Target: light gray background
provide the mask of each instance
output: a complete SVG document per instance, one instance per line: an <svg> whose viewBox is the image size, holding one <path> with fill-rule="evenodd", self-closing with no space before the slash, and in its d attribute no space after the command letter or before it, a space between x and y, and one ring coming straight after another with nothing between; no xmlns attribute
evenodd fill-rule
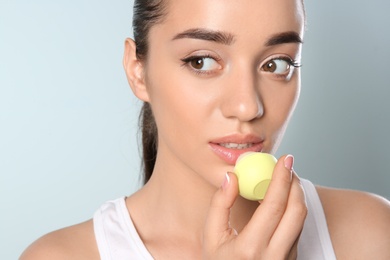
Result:
<svg viewBox="0 0 390 260"><path fill-rule="evenodd" d="M139 186L139 158L137 144L137 119L140 103L134 98L127 84L121 63L124 39L131 35L132 1L119 0L115 1L22 1L0 0L0 225L0 259L16 259L25 247L38 237L50 231L89 219L101 203L131 193ZM370 191L390 199L389 152L389 126L390 24L390 2L386 0L328 0L324 1L306 1L308 24L303 53L303 84L300 102L278 154L291 153L297 158L295 168L301 177L308 178L317 184Z"/></svg>

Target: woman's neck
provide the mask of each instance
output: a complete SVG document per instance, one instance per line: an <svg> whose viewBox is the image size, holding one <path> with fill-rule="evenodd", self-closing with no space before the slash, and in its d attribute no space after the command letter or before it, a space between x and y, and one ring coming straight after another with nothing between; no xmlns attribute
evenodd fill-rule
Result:
<svg viewBox="0 0 390 260"><path fill-rule="evenodd" d="M214 186L197 174L189 171L161 163L157 162L152 177L144 187L132 196L128 198L127 203L132 219L141 237L145 243L151 240L158 240L170 238L185 239L190 240L194 243L201 244L203 234L203 230L209 209L211 199L218 188ZM238 197L231 211L231 225L239 232L247 223L255 210L259 204L255 202L248 201L240 197Z"/></svg>

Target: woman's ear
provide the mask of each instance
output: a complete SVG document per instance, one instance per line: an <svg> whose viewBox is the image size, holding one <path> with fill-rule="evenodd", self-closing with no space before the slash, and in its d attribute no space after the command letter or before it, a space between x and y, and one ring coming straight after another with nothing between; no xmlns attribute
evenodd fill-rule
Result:
<svg viewBox="0 0 390 260"><path fill-rule="evenodd" d="M123 64L127 77L127 79L132 90L136 97L143 101L148 102L149 100L149 95L147 91L144 74L144 65L136 56L136 45L133 39L127 38L125 42L125 48L123 60Z"/></svg>

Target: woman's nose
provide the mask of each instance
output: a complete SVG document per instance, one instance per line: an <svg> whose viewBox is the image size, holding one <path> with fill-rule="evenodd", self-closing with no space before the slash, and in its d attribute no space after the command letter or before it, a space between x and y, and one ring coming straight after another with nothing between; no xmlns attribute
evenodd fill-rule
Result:
<svg viewBox="0 0 390 260"><path fill-rule="evenodd" d="M252 71L249 69L242 68L237 70L226 78L226 83L225 87L226 91L222 103L221 107L222 113L226 118L237 118L238 120L243 122L252 120L263 116L264 112L263 102L262 102L259 88L258 84L258 80L256 71Z"/></svg>

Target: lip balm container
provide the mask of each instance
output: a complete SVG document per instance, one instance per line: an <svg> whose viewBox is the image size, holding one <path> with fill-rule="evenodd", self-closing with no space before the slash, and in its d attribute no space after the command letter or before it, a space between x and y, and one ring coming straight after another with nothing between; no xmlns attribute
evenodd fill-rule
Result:
<svg viewBox="0 0 390 260"><path fill-rule="evenodd" d="M256 201L263 200L271 180L273 171L277 161L273 155L266 153L252 152L248 152L241 155L237 160L234 170L234 172L238 178L239 190L240 195L246 199Z"/></svg>

